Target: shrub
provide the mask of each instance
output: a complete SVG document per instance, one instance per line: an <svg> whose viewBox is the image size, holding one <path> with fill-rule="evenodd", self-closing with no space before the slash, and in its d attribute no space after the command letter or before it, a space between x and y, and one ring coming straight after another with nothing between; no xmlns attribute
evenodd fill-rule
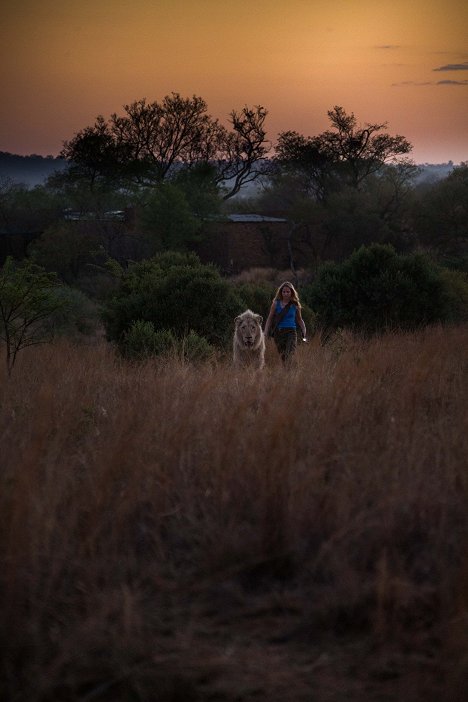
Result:
<svg viewBox="0 0 468 702"><path fill-rule="evenodd" d="M247 282L234 286L243 303L244 309L250 309L263 316L265 320L269 312L274 293L274 285L264 282L260 282L256 283L252 282Z"/></svg>
<svg viewBox="0 0 468 702"><path fill-rule="evenodd" d="M242 302L234 289L226 282L212 265L203 265L194 253L165 252L152 259L133 264L122 276L118 290L105 306L103 313L108 338L117 342L136 320L151 322L156 330L166 329L179 339L186 336L190 329L214 345L226 343L232 332L233 318L242 311Z"/></svg>
<svg viewBox="0 0 468 702"><path fill-rule="evenodd" d="M178 348L180 355L182 359L191 362L204 361L214 356L215 350L213 346L208 342L206 338L199 335L191 329L190 332L179 341Z"/></svg>
<svg viewBox="0 0 468 702"><path fill-rule="evenodd" d="M468 321L468 273L461 270L455 270L447 268L441 268L441 277L446 287L451 313L451 318L455 321Z"/></svg>
<svg viewBox="0 0 468 702"><path fill-rule="evenodd" d="M361 247L342 263L326 264L321 268L315 281L304 290L304 299L317 312L319 326L331 328L345 328L366 333L373 333L390 328L412 329L432 323L447 321L454 318L455 311L441 269L422 254L398 255L390 245L374 244L368 247Z"/></svg>
<svg viewBox="0 0 468 702"><path fill-rule="evenodd" d="M122 336L118 346L122 356L130 360L145 360L151 357L166 355L177 355L184 361L193 362L207 360L214 355L214 347L204 338L192 330L185 336L180 339L176 339L171 331L163 329L156 331L152 322L137 319Z"/></svg>
<svg viewBox="0 0 468 702"><path fill-rule="evenodd" d="M128 330L124 332L119 343L119 350L124 357L130 360L144 360L150 357L161 355L173 351L177 342L170 331L162 330L156 331L152 322L142 320L138 320L133 322Z"/></svg>
<svg viewBox="0 0 468 702"><path fill-rule="evenodd" d="M48 325L53 334L59 336L66 336L74 338L84 335L95 334L100 324L98 305L80 290L65 285L61 285L53 290L53 295L59 304L48 320Z"/></svg>

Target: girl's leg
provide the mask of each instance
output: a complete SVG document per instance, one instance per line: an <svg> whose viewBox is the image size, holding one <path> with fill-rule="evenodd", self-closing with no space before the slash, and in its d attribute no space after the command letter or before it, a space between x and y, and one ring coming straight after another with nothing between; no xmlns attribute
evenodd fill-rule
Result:
<svg viewBox="0 0 468 702"><path fill-rule="evenodd" d="M295 352L297 345L297 333L293 330L288 332L278 332L275 335L275 343L279 354L284 365L288 366Z"/></svg>

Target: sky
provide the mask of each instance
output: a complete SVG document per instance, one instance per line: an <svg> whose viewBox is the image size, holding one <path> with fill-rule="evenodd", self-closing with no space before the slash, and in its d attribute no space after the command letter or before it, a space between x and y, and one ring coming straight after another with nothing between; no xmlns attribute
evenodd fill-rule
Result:
<svg viewBox="0 0 468 702"><path fill-rule="evenodd" d="M306 136L315 136L329 127L327 111L338 105L356 116L359 125L387 122L389 135L403 134L413 145L412 157L418 164L468 161L468 2L464 0L238 0L49 0L4 0L0 28L0 150L18 154L58 155L64 143L83 127L92 125L98 115L123 114L123 106L142 98L157 102L174 91L186 98L196 94L206 100L208 113L228 125L229 112L258 104L268 109L267 135L274 146L279 132L294 130Z"/></svg>

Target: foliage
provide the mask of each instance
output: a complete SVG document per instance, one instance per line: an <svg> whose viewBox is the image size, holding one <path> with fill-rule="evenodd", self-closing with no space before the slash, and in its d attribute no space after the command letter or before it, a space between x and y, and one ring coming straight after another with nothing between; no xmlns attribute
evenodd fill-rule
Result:
<svg viewBox="0 0 468 702"><path fill-rule="evenodd" d="M375 244L368 247L361 247L342 263L326 264L320 269L315 282L304 291L304 298L317 313L319 325L326 328L345 328L366 333L372 333L391 328L412 329L432 323L452 319L454 311L440 269L426 257L420 254L398 255L391 246Z"/></svg>
<svg viewBox="0 0 468 702"><path fill-rule="evenodd" d="M272 214L283 213L291 223L291 244L294 251L295 241L299 249L301 240L306 242L309 253L308 267L315 267L325 260L340 260L350 255L355 248L373 243L391 243L398 251L406 251L414 246L415 240L409 224L411 217L411 189L406 167L402 165L386 166L377 174L369 176L359 189L346 185L329 193L327 202L319 202L307 192L298 174L286 173L276 176L259 198L258 204L260 211Z"/></svg>
<svg viewBox="0 0 468 702"><path fill-rule="evenodd" d="M63 281L69 284L74 283L86 267L90 264L104 261L105 253L101 242L96 233L88 231L77 231L77 227L70 223L62 222L51 226L30 246L30 255L37 264L49 270L57 273Z"/></svg>
<svg viewBox="0 0 468 702"><path fill-rule="evenodd" d="M446 288L447 295L449 302L452 317L454 321L468 321L468 272L460 270L441 268L440 274Z"/></svg>
<svg viewBox="0 0 468 702"><path fill-rule="evenodd" d="M147 102L145 98L124 106L124 116L113 114L108 121L100 115L93 126L84 128L65 144L61 156L70 162L70 174L74 180L86 179L94 187L95 182L111 180L122 183L152 186L172 177L180 167L189 168L199 164L215 163L214 184L225 186L225 198L232 197L244 184L253 180L259 175L258 165L264 158L268 150L264 123L267 113L263 107L243 108L240 112L232 111L230 116L231 130L228 130L206 112L207 105L201 97L184 98L174 92L160 102Z"/></svg>
<svg viewBox="0 0 468 702"><path fill-rule="evenodd" d="M318 137L305 137L294 131L286 131L279 134L277 144L275 149L276 153L273 162L272 174L275 180L282 179L286 175L295 179L297 188L304 193L312 195L319 201L325 201L330 191L334 189L333 164L325 153L321 151Z"/></svg>
<svg viewBox="0 0 468 702"><path fill-rule="evenodd" d="M223 344L228 340L232 329L232 320L242 309L242 303L232 288L212 265L203 265L194 253L164 252L151 259L132 264L122 276L117 292L105 306L103 316L109 339L118 341L136 319L152 322L156 331L163 329L170 330L177 338L181 338L192 330L214 344Z"/></svg>
<svg viewBox="0 0 468 702"><path fill-rule="evenodd" d="M345 258L358 246L376 242L393 244L401 251L412 245L408 224L409 197L416 168L406 157L412 147L404 137L385 134L387 123L358 125L355 114L347 114L342 107L336 107L328 112L332 128L314 137L306 137L293 131L282 132L279 136L266 190L261 196L260 207L270 213L286 215L293 224L292 233L306 242L309 253L309 265L317 266L324 260Z"/></svg>
<svg viewBox="0 0 468 702"><path fill-rule="evenodd" d="M322 221L322 226L324 245L321 251L322 257L344 258L350 255L358 246L381 242L388 243L391 233L388 223L379 211L377 197L368 190L360 191L350 187L346 187L330 196Z"/></svg>
<svg viewBox="0 0 468 702"><path fill-rule="evenodd" d="M456 256L466 255L468 244L468 161L457 167L443 180L434 184L426 189L420 201L415 202L415 226L420 240L443 255Z"/></svg>
<svg viewBox="0 0 468 702"><path fill-rule="evenodd" d="M195 240L201 226L201 220L197 219L193 213L182 189L171 183L163 183L153 190L140 214L139 222L143 231L147 236L152 252L164 250L180 250L189 247Z"/></svg>
<svg viewBox="0 0 468 702"><path fill-rule="evenodd" d="M175 349L176 339L170 331L164 329L156 331L153 322L141 320L135 320L131 325L123 334L119 343L119 349L122 355L128 359L133 360L144 360L153 356L169 353Z"/></svg>
<svg viewBox="0 0 468 702"><path fill-rule="evenodd" d="M61 208L61 202L55 193L42 186L37 186L33 188L29 188L24 185L16 183L7 178L0 180L0 229L7 233L15 233L38 232L53 223L60 216Z"/></svg>
<svg viewBox="0 0 468 702"><path fill-rule="evenodd" d="M64 285L59 285L51 291L51 295L56 298L58 305L47 320L46 325L54 336L60 336L78 340L82 337L94 335L98 331L100 324L100 313L98 305L83 292L81 290Z"/></svg>
<svg viewBox="0 0 468 702"><path fill-rule="evenodd" d="M331 258L340 259L349 256L353 250L362 245L369 245L373 243L390 243L401 252L414 246L414 237L409 230L407 222L409 218L409 186L404 173L404 167L386 166L378 176L370 176L359 190L348 186L331 195L326 205L322 207L322 215L320 223L321 245L318 250L322 259Z"/></svg>
<svg viewBox="0 0 468 702"><path fill-rule="evenodd" d="M0 337L5 343L7 372L10 376L19 351L29 346L36 345L48 341L51 336L51 332L48 321L52 314L63 308L66 304L64 300L59 299L55 293L57 282L55 275L47 272L41 267L28 260L17 266L9 256L0 272Z"/></svg>
<svg viewBox="0 0 468 702"><path fill-rule="evenodd" d="M178 339L171 331L164 329L156 330L152 322L141 320L137 320L131 324L130 328L124 332L118 345L120 353L129 360L141 361L158 356L177 356L184 361L192 362L206 361L214 355L214 348L206 339L192 330L186 335Z"/></svg>
<svg viewBox="0 0 468 702"><path fill-rule="evenodd" d="M87 127L81 131L69 142L65 142L61 157L71 161L70 174L73 179L89 181L91 191L95 185L109 180L116 182L120 171L119 167L129 155L128 151L122 141L117 141L108 125L102 116L98 116L93 127Z"/></svg>
<svg viewBox="0 0 468 702"><path fill-rule="evenodd" d="M122 188L116 177L107 176L97 179L87 178L76 171L75 166L70 166L65 170L57 173L47 178L47 190L60 200L62 210L68 210L83 216L90 214L96 219L102 219L107 211L121 210L138 202L138 193L129 188Z"/></svg>
<svg viewBox="0 0 468 702"><path fill-rule="evenodd" d="M172 180L173 184L179 188L183 193L192 213L197 219L202 220L217 214L221 211L221 202L220 191L216 184L216 168L212 165L205 163L201 163L195 165L189 169L183 169L178 172Z"/></svg>
<svg viewBox="0 0 468 702"><path fill-rule="evenodd" d="M235 285L235 288L242 301L244 309L250 309L255 312L262 315L265 321L269 312L274 293L274 289L271 283L265 281L261 282L248 282Z"/></svg>
<svg viewBox="0 0 468 702"><path fill-rule="evenodd" d="M336 106L328 112L332 128L315 137L305 137L293 131L284 132L279 135L275 160L276 165L279 169L302 175L305 189L320 201L326 201L331 193L346 184L357 189L372 174L380 172L386 163L396 163L398 158L409 153L413 147L402 135L392 136L381 132L387 128L387 123L375 124L368 123L363 127L358 126L356 118L353 113L347 114L342 107Z"/></svg>
<svg viewBox="0 0 468 702"><path fill-rule="evenodd" d="M206 361L214 356L215 350L213 346L209 343L205 337L201 336L192 330L190 330L188 334L181 338L178 342L177 346L180 357L184 360L192 363Z"/></svg>
<svg viewBox="0 0 468 702"><path fill-rule="evenodd" d="M234 110L230 113L230 120L232 127L231 133L224 130L223 135L222 146L216 155L218 174L216 182L224 187L224 199L228 199L239 192L243 186L253 182L263 174L262 164L270 148L266 141L265 120L268 112L261 105L250 109L246 106L239 113Z"/></svg>

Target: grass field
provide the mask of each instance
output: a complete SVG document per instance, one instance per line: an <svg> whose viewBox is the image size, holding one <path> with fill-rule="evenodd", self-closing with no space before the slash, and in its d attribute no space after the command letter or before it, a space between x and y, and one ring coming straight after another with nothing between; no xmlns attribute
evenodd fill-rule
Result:
<svg viewBox="0 0 468 702"><path fill-rule="evenodd" d="M324 348L315 340L299 349L296 368L283 371L270 344L263 374L233 371L228 359L195 367L172 359L131 366L119 360L104 342L80 347L62 343L22 351L10 380L2 367L0 411L1 489L0 493L1 699L16 702L94 701L165 702L221 701L318 702L393 700L463 702L468 684L468 459L467 371L468 327L431 328L417 334L389 335L367 342L343 334Z"/></svg>

